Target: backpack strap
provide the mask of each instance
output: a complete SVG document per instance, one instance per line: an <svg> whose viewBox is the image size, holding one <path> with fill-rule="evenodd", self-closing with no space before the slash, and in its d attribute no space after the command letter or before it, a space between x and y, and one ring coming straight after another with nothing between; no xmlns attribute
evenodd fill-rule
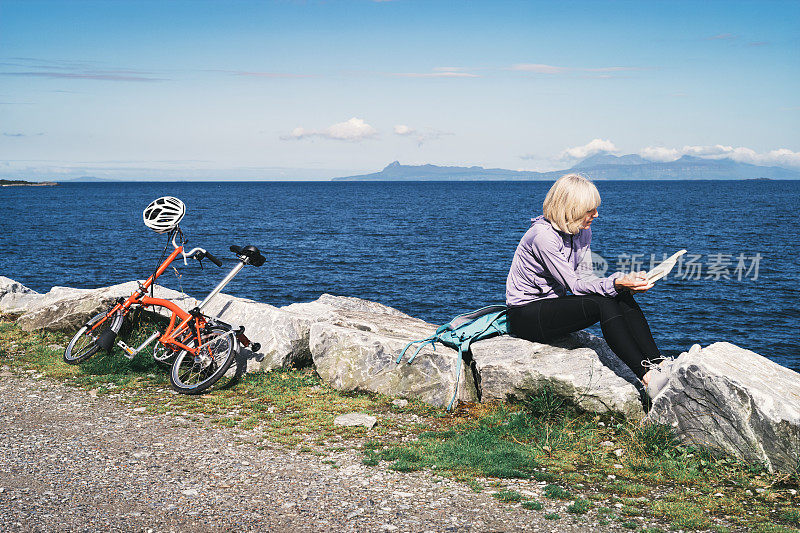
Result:
<svg viewBox="0 0 800 533"><path fill-rule="evenodd" d="M433 344L436 340L436 335L423 339L409 342L404 348L399 356L396 360L396 364L400 363L407 350L413 345L417 343L422 343L417 349L414 354L408 362L411 363L414 358L422 348L425 344ZM435 350L435 344L434 346L434 352Z"/></svg>
<svg viewBox="0 0 800 533"><path fill-rule="evenodd" d="M456 384L454 394L447 408L447 412L451 410L457 398L460 378L460 373L464 355L469 352L472 341L478 338L491 328L499 317L504 315L508 311L503 311L498 313L496 317L490 321L484 329L479 333L463 340L465 341L459 346L458 353L458 358L456 372Z"/></svg>
<svg viewBox="0 0 800 533"><path fill-rule="evenodd" d="M456 381L454 394L447 408L448 412L452 409L458 396L458 389L460 382L460 374L463 361L464 355L469 352L472 341L477 340L494 326L498 319L507 314L507 308L504 306L487 306L479 310L461 315L449 323L440 326L432 336L425 339L410 342L406 345L397 359L395 363L399 364L408 349L414 344L421 343L407 362L410 365L425 345L431 344L435 352L435 343L440 340L440 336L449 331L454 331L458 326L456 325L457 319L477 317L488 314L487 311L493 311L497 313L486 325L481 331L466 338L459 338L460 342L458 346L458 357L456 369ZM502 333L499 329L497 333Z"/></svg>
<svg viewBox="0 0 800 533"><path fill-rule="evenodd" d="M458 354L458 358L456 372L456 380L454 393L452 398L449 404L448 403L447 411L451 411L456 400L458 395L458 391L460 379L460 375L463 358L465 352L467 351L463 349L463 344L459 349ZM468 349L469 342L468 340L465 344Z"/></svg>
<svg viewBox="0 0 800 533"><path fill-rule="evenodd" d="M430 344L435 353L435 343L438 339L434 337L422 343L416 350L412 356L406 363L411 364L421 350L425 345Z"/></svg>

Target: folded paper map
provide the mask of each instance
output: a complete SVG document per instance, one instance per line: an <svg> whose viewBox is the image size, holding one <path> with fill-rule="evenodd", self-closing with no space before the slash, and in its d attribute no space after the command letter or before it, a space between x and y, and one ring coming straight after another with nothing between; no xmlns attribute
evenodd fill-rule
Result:
<svg viewBox="0 0 800 533"><path fill-rule="evenodd" d="M674 267L678 258L688 251L684 249L677 252L665 260L649 271L646 274L647 281L652 283L666 276Z"/></svg>

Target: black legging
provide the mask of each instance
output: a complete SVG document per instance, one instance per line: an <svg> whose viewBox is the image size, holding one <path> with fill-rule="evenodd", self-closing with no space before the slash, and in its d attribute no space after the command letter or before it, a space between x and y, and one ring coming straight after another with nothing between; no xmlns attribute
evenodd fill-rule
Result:
<svg viewBox="0 0 800 533"><path fill-rule="evenodd" d="M547 342L575 331L583 329L600 321L603 336L611 349L641 379L647 370L640 363L645 359L660 357L660 352L656 345L646 319L630 292L622 291L615 297L607 297L599 295L570 295L561 297L541 299L521 307L509 308L508 317L512 333L519 337L536 342Z"/></svg>

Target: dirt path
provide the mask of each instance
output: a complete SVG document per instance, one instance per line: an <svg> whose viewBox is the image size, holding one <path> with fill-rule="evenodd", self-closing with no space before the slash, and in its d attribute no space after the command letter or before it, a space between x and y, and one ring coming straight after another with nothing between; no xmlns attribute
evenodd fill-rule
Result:
<svg viewBox="0 0 800 533"><path fill-rule="evenodd" d="M563 513L563 503L545 502L562 516L558 521L545 519L542 513L499 502L486 493L475 494L463 484L426 473L401 474L382 467L363 466L359 452L345 451L323 458L278 447L260 448L247 441L247 433L216 427L206 427L174 415L145 415L105 397L94 398L84 391L3 371L0 378L0 428L0 522L7 531L267 531L561 531L610 530L588 520Z"/></svg>

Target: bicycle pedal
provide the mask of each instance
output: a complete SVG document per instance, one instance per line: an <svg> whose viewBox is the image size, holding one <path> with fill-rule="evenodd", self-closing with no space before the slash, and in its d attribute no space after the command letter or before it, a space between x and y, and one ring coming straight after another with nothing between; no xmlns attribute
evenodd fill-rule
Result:
<svg viewBox="0 0 800 533"><path fill-rule="evenodd" d="M132 360L136 354L135 350L127 345L127 344L120 340L117 342L117 346L123 350L123 355L128 359Z"/></svg>

